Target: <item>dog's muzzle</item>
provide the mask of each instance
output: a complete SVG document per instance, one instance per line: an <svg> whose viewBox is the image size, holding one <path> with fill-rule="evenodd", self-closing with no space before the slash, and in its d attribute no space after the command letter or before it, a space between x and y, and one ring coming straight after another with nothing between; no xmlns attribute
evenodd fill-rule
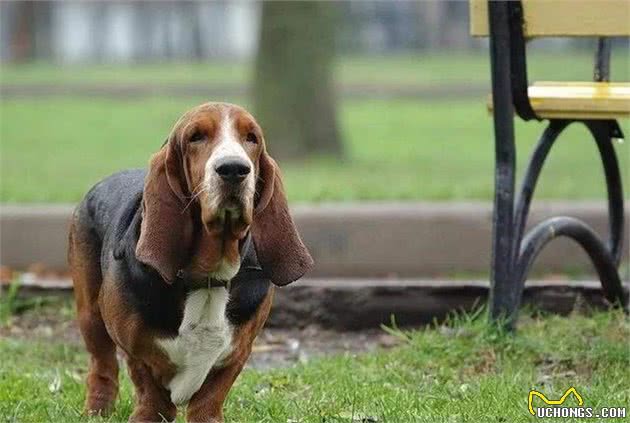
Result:
<svg viewBox="0 0 630 423"><path fill-rule="evenodd" d="M241 158L236 156L226 157L218 160L214 167L215 172L219 175L224 182L231 184L238 184L244 181L251 171L251 167L248 162Z"/></svg>

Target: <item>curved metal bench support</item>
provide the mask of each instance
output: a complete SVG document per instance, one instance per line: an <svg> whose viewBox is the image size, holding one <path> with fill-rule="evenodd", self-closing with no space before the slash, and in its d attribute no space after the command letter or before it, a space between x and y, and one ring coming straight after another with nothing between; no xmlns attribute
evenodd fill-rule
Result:
<svg viewBox="0 0 630 423"><path fill-rule="evenodd" d="M516 279L518 283L518 291L522 292L527 273L536 258L546 244L555 238L563 236L573 239L586 251L595 267L601 282L605 296L611 303L623 307L627 306L627 300L617 270L614 259L598 235L584 222L575 218L563 216L550 218L542 222L532 229L523 240L515 270Z"/></svg>
<svg viewBox="0 0 630 423"><path fill-rule="evenodd" d="M624 228L624 204L622 182L618 162L611 137L611 131L615 131L619 128L617 122L613 121L599 121L593 120L583 122L588 128L597 144L604 170L608 197L609 227L609 234L608 249L610 252L615 266L619 266L621 259L623 246Z"/></svg>
<svg viewBox="0 0 630 423"><path fill-rule="evenodd" d="M609 131L615 123L608 121L585 121L551 120L541 137L530 158L529 164L523 179L519 196L516 202L514 226L515 230L514 237L517 241L523 239L523 232L526 224L531 202L540 173L551 148L559 136L571 123L580 122L585 124L596 142L602 162L606 181L608 199L609 229L608 249L615 265L619 265L621 258L623 243L624 213L623 192L620 171L615 151L610 138ZM513 251L514 259L516 259L518 241Z"/></svg>
<svg viewBox="0 0 630 423"><path fill-rule="evenodd" d="M608 121L585 121L551 120L543 133L530 158L513 211L503 210L504 217L513 214L512 228L496 226L502 223L495 219L495 247L493 257L501 256L501 252L496 250L498 245L510 245L509 269L501 274L493 273L495 280L490 310L492 319L504 319L510 329L516 321L524 285L528 272L536 258L546 244L557 237L568 237L576 241L586 252L591 259L601 281L605 297L613 304L627 308L628 304L628 296L624 290L617 269L621 259L623 243L624 209L622 183L617 159L610 135L610 130L617 123ZM585 124L597 145L603 165L608 195L609 227L609 235L607 244L585 223L572 217L553 217L539 224L528 233L524 234L535 188L547 157L556 140L569 125L576 122ZM497 192L510 191L514 186L498 186L505 182L501 177L501 167L497 166L497 173ZM509 291L509 295L498 296L496 292L496 277L503 277L504 292ZM499 203L495 202L495 214L500 217ZM508 208L510 203L504 203L504 208Z"/></svg>
<svg viewBox="0 0 630 423"><path fill-rule="evenodd" d="M597 271L606 297L612 303L628 309L628 296L623 287L617 269L622 255L624 219L623 189L618 164L611 137L619 136L620 130L615 120L550 120L533 152L516 201L515 191L516 148L514 138L514 112L525 120L534 118L527 93L524 39L522 35L522 9L519 2L489 2L488 4L490 33L490 52L492 75L495 146L495 186L490 303L490 317L493 322L502 322L508 329L513 328L521 301L523 288L529 269L544 246L556 237L564 236L573 239L587 252ZM587 127L597 144L604 170L608 194L609 236L607 244L584 222L570 217L556 217L548 219L536 226L526 236L524 233L535 187L547 156L559 135L573 122L581 122ZM608 76L606 58L607 43L601 41L596 70L602 68L598 75L605 80Z"/></svg>

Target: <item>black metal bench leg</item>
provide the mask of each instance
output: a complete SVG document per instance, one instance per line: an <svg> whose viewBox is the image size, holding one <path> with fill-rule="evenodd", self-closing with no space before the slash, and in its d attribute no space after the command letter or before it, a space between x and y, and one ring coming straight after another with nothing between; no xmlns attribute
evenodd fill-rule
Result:
<svg viewBox="0 0 630 423"><path fill-rule="evenodd" d="M493 321L511 321L515 316L519 301L519 293L517 281L513 269L513 256L512 252L516 243L514 227L514 190L515 156L513 149L513 131L502 129L506 132L498 131L496 137L495 192L493 222L493 236L491 274L490 310L490 316ZM502 125L506 122L498 122Z"/></svg>
<svg viewBox="0 0 630 423"><path fill-rule="evenodd" d="M490 24L493 35L490 40L490 52L493 90L495 146L495 186L491 275L491 285L489 308L491 321L510 319L515 314L518 303L518 290L512 267L512 254L514 242L513 223L514 190L516 154L514 140L513 104L512 100L510 66L510 54L505 54L509 49L509 33L506 4L501 2L489 2Z"/></svg>
<svg viewBox="0 0 630 423"><path fill-rule="evenodd" d="M563 130L574 121L566 120L551 120L532 155L521 188L518 200L514 201L516 152L514 138L514 113L526 121L537 118L530 104L527 89L527 81L523 10L520 2L488 1L493 110L495 141L495 186L490 298L489 303L490 320L511 330L516 320L524 283L531 265L544 246L555 237L566 236L579 243L588 254L598 273L607 299L627 309L628 297L624 291L617 270L620 261L623 239L623 195L618 165L610 135L621 133L616 120L581 120L588 128L597 144L605 171L610 224L610 237L606 245L586 223L570 217L554 217L541 223L524 236L531 201L538 178L550 149ZM595 80L608 80L609 41L601 39L599 44Z"/></svg>

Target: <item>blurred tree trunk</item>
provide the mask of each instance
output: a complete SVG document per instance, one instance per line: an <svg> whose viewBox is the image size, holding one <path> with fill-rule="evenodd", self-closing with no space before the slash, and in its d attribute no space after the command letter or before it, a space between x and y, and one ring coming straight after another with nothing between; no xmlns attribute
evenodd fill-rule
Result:
<svg viewBox="0 0 630 423"><path fill-rule="evenodd" d="M23 1L15 3L16 12L10 41L11 55L12 59L16 61L25 61L33 59L35 51L35 11L36 3L33 1Z"/></svg>
<svg viewBox="0 0 630 423"><path fill-rule="evenodd" d="M426 37L426 42L428 49L437 49L443 46L444 36L444 30L447 26L445 20L447 12L448 2L442 1L426 1L418 3L418 5L423 11L423 20L422 25L425 31Z"/></svg>
<svg viewBox="0 0 630 423"><path fill-rule="evenodd" d="M256 116L264 130L274 156L282 158L299 158L311 154L332 154L341 155L343 151L336 116L336 108L333 83L333 65L335 44L336 4L331 2L309 1L270 1L262 3L262 20L254 84L254 105Z"/></svg>

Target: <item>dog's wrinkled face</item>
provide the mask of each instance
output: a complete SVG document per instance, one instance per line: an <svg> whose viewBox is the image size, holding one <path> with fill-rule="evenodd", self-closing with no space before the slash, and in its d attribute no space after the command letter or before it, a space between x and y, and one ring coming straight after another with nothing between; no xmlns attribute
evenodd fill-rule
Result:
<svg viewBox="0 0 630 423"><path fill-rule="evenodd" d="M259 262L267 275L276 285L285 285L299 278L313 265L313 261L300 238L289 211L279 168L266 150L262 131L252 116L239 106L223 103L207 103L190 110L179 119L165 144L151 159L143 193L141 230L136 247L136 259L155 269L167 283L172 283L180 269L199 274L210 274L217 279L230 280L240 266L239 242L250 232Z"/></svg>
<svg viewBox="0 0 630 423"><path fill-rule="evenodd" d="M238 237L238 233L245 230L252 223L256 185L258 159L263 149L264 143L261 129L252 116L241 107L225 104L206 104L191 111L181 119L176 128L185 153L184 159L191 196L200 206L202 222L210 232L229 232Z"/></svg>

